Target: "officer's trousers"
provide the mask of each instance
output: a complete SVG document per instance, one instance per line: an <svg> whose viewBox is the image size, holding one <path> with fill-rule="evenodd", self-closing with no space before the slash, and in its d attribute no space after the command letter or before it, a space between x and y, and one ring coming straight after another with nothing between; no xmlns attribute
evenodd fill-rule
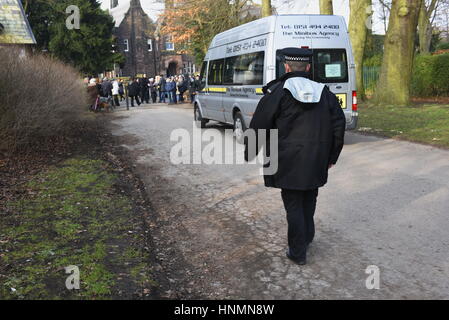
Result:
<svg viewBox="0 0 449 320"><path fill-rule="evenodd" d="M314 215L316 207L316 203L318 194L318 189L308 190L296 190L282 189L281 193L285 209L287 213L288 231L288 243L290 250L290 255L296 259L305 259L306 257L307 245L312 242L315 234L314 219Z"/></svg>

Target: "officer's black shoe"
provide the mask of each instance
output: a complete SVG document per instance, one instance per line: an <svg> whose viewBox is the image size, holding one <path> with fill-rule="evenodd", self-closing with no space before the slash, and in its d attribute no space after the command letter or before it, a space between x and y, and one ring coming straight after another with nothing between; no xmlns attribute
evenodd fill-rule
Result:
<svg viewBox="0 0 449 320"><path fill-rule="evenodd" d="M300 259L296 259L292 257L290 253L290 249L287 249L286 252L286 256L295 263L299 265L305 265L306 263L306 258Z"/></svg>

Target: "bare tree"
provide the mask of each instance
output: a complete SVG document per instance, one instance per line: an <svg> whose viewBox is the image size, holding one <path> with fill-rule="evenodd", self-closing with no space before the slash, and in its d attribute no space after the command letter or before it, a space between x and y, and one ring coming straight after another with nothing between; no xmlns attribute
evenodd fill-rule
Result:
<svg viewBox="0 0 449 320"><path fill-rule="evenodd" d="M418 17L422 0L393 0L390 15L388 29L384 43L384 53L381 70L376 91L374 97L374 101L379 104L405 105L409 103L410 97L410 86L414 52L414 42L417 29Z"/></svg>
<svg viewBox="0 0 449 320"><path fill-rule="evenodd" d="M350 0L349 4L350 6L350 10L349 31L353 50L356 67L356 77L357 89L362 100L364 99L363 72L363 59L365 50L367 35L367 26L372 27L368 22L369 16L371 13L371 0Z"/></svg>
<svg viewBox="0 0 449 320"><path fill-rule="evenodd" d="M441 13L442 18L443 17L442 21L443 19L441 26L442 24L442 28L444 31L445 37L446 42L449 42L449 2L446 2L443 9Z"/></svg>
<svg viewBox="0 0 449 320"><path fill-rule="evenodd" d="M440 0L428 0L426 1L422 1L422 6L421 4L420 11L418 21L419 48L420 53L429 53L430 49L431 37L432 39L433 23L437 10Z"/></svg>
<svg viewBox="0 0 449 320"><path fill-rule="evenodd" d="M333 15L333 7L332 0L320 0L319 4L320 6L320 14L329 15Z"/></svg>
<svg viewBox="0 0 449 320"><path fill-rule="evenodd" d="M391 9L391 0L379 0L379 2L381 10L379 16L380 19L382 20L384 29L384 33L386 34L387 30L389 14Z"/></svg>
<svg viewBox="0 0 449 320"><path fill-rule="evenodd" d="M272 13L272 11L271 0L262 0L262 17L270 16Z"/></svg>

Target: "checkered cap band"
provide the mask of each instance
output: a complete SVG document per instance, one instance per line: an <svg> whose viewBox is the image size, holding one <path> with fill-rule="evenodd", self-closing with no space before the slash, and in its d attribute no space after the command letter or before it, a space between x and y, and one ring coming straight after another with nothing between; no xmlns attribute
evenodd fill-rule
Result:
<svg viewBox="0 0 449 320"><path fill-rule="evenodd" d="M288 61L294 61L309 62L310 60L310 58L308 57L299 57L285 56L285 60Z"/></svg>

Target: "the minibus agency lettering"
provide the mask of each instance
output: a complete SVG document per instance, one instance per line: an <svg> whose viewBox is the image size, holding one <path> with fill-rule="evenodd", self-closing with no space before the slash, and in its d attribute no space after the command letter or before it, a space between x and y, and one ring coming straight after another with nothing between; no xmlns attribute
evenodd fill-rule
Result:
<svg viewBox="0 0 449 320"><path fill-rule="evenodd" d="M312 24L308 25L302 24L298 24L294 25L281 25L281 29L291 30L294 29L298 30L299 29L324 29L339 30L340 25L330 25Z"/></svg>
<svg viewBox="0 0 449 320"><path fill-rule="evenodd" d="M256 90L255 88L239 87L229 87L230 96L233 97L249 97L249 94L256 94Z"/></svg>
<svg viewBox="0 0 449 320"><path fill-rule="evenodd" d="M285 36L334 36L339 37L339 25L328 25L312 24L308 25L300 24L295 25L281 25L281 29L283 30L282 35Z"/></svg>
<svg viewBox="0 0 449 320"><path fill-rule="evenodd" d="M226 52L227 54L239 52L257 48L262 48L266 46L266 39L258 39L260 40L247 41L243 43L232 46L230 46L226 48Z"/></svg>

